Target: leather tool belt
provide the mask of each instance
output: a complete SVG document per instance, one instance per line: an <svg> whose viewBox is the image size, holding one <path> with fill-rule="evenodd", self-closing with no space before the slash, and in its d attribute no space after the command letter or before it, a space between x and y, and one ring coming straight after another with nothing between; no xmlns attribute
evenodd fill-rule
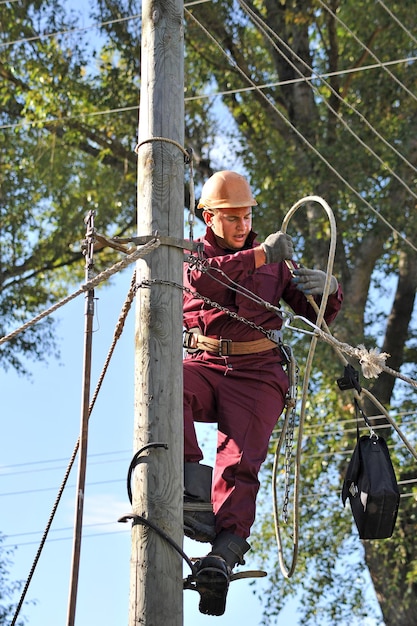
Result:
<svg viewBox="0 0 417 626"><path fill-rule="evenodd" d="M237 342L226 339L217 339L208 337L195 333L188 333L189 337L183 346L191 352L195 350L201 350L221 356L225 356L244 355L267 351L278 347L278 343L265 337L258 340L243 342Z"/></svg>

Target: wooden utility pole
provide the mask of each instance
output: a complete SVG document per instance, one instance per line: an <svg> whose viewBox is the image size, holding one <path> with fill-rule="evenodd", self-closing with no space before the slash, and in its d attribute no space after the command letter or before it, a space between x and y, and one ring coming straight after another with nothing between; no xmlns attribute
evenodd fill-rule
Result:
<svg viewBox="0 0 417 626"><path fill-rule="evenodd" d="M156 442L166 443L168 447L147 447L134 471L132 495L133 513L148 519L181 546L183 537L183 389L182 366L182 289L157 282L164 279L182 285L183 249L171 244L183 239L184 219L184 79L183 0L142 0L141 80L138 153L138 236L157 234L166 241L137 264L137 280L141 286L138 291L135 338L135 405L134 452ZM182 559L169 543L156 532L140 523L132 523L131 579L129 626L179 626L183 623Z"/></svg>

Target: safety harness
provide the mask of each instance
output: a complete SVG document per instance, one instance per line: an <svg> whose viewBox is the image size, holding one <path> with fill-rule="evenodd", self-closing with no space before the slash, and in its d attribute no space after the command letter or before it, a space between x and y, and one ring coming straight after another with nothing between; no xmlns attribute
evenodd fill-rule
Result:
<svg viewBox="0 0 417 626"><path fill-rule="evenodd" d="M192 329L185 331L183 345L187 352L192 353L201 350L220 356L224 356L245 355L263 352L282 346L282 333L279 331L271 331L271 338L266 337L256 340L250 341L238 342L222 338L218 339L202 335L197 331L200 329Z"/></svg>

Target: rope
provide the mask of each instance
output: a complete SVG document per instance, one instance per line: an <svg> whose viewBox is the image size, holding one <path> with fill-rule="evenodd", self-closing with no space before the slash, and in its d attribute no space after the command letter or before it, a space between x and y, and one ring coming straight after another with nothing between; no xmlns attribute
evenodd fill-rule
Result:
<svg viewBox="0 0 417 626"><path fill-rule="evenodd" d="M331 335L329 329L323 325L323 329L321 329L305 317L301 316L293 316L293 320L299 319L314 329L313 334L300 328L293 327L290 323L283 323L288 328L306 334L317 335L321 339L334 347L337 352L343 352L359 360L362 367L362 371L365 378L375 378L383 371L410 384L417 389L417 381L391 368L384 363L385 359L389 356L387 353L380 353L375 347L368 351L362 343L358 347L353 347L346 343L341 342Z"/></svg>
<svg viewBox="0 0 417 626"><path fill-rule="evenodd" d="M78 290L10 334L0 338L0 345L11 339L84 292L93 288L127 266L159 246L161 242L156 238L132 253L125 259L115 264L86 283ZM323 318L329 290L334 256L333 232L331 242L326 281L321 308L317 310L318 316L317 322L322 324L327 332L325 333L315 324L306 371L309 375L316 342L318 337L332 344L335 349L338 344L362 361L366 359L366 350L360 351L346 344L342 344L329 336L329 330ZM116 344L122 333L125 320L129 311L138 287L145 286L158 282L184 289L182 285L169 281L154 280L136 284L136 274L134 273L128 295L115 330L113 341L107 357L99 380L89 408L89 417L91 414ZM42 551L79 448L79 440L77 440L43 536L11 625L14 626L22 605ZM280 563L286 577L291 576L295 568L298 548L298 522L294 522L294 536L293 559L289 569L285 568L281 540L279 534L279 524L276 524L277 538L280 548ZM282 225L282 230L285 230L291 217L299 207L307 202L318 201L327 211L332 225L334 218L331 209L323 199L317 196L307 196L294 205L287 215ZM294 511L298 516L298 491L300 463L301 435L299 431L296 462L297 478L295 482ZM386 412L383 405L377 404L386 416L413 455L417 458L417 452L412 448L394 422ZM290 319L304 319L299 316L292 316L264 301L264 305L275 310L277 314ZM386 371L416 385L415 381L410 381L393 370L383 367ZM274 515L278 520L276 490L274 494ZM196 293L194 295L215 306L221 306ZM306 393L303 393L303 413L305 408L306 398ZM289 415L288 411L283 424L287 427ZM274 464L274 472L276 477L277 455ZM313 306L317 307L313 298L309 297ZM276 447L278 453L280 449L281 442ZM245 318L239 318L239 321L245 322ZM300 432L303 427L300 423ZM287 327L292 328L288 323ZM276 480L274 484L276 489Z"/></svg>
<svg viewBox="0 0 417 626"><path fill-rule="evenodd" d="M10 626L15 626L18 617L34 574L57 510L78 452L80 443L80 438L78 438L75 445L54 503L30 571L21 595L12 621ZM113 340L109 350L92 398L89 407L89 417L90 417L100 390L117 343L123 330L126 318L130 310L136 291L136 272L134 272L126 299L121 311L114 333Z"/></svg>
<svg viewBox="0 0 417 626"><path fill-rule="evenodd" d="M8 334L0 338L0 345L1 345L13 339L20 334L74 299L86 291L92 289L129 265L152 251L160 245L159 239L156 238L135 251L124 259L118 262L109 268L105 270L84 284L76 291L66 297L26 323L19 328Z"/></svg>

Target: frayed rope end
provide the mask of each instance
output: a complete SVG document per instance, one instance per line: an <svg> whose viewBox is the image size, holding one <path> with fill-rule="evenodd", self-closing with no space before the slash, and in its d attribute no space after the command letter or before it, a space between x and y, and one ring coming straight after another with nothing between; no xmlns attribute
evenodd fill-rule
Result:
<svg viewBox="0 0 417 626"><path fill-rule="evenodd" d="M362 372L365 378L377 378L381 372L385 364L386 359L391 355L384 352L379 354L378 349L374 348L368 351L362 343L357 348L357 355L362 368Z"/></svg>

